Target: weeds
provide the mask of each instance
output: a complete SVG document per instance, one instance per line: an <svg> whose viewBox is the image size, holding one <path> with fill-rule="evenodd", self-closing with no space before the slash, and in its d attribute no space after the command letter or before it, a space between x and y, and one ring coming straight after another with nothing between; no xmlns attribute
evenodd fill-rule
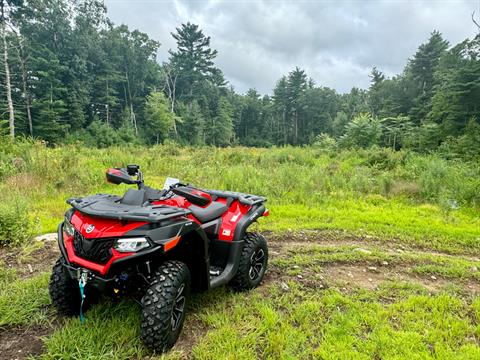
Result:
<svg viewBox="0 0 480 360"><path fill-rule="evenodd" d="M0 280L1 289L0 294L0 329L4 326L20 325L24 324L31 325L48 322L48 311L46 307L50 302L48 291L48 285L49 273L45 273L26 280L17 279L8 283ZM12 274L9 274L8 277L12 278Z"/></svg>

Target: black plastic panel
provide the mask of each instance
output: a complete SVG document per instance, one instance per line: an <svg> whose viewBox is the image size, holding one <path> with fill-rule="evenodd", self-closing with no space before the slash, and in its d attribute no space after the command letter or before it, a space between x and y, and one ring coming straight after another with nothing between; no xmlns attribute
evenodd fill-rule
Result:
<svg viewBox="0 0 480 360"><path fill-rule="evenodd" d="M241 203L247 205L253 205L266 202L267 200L265 197L249 194L237 192L229 191L214 190L204 189L199 189L213 196L225 198L232 198L237 200Z"/></svg>
<svg viewBox="0 0 480 360"><path fill-rule="evenodd" d="M82 236L78 231L75 231L73 242L74 251L76 255L86 260L99 264L103 265L107 263L110 259L112 255L111 250L114 243L116 239L87 239Z"/></svg>
<svg viewBox="0 0 480 360"><path fill-rule="evenodd" d="M173 217L184 216L191 213L189 210L172 206L158 205L150 205L142 206L122 204L120 196L102 194L89 196L84 198L72 198L67 200L67 203L77 210L88 215L121 220L156 222L161 221Z"/></svg>

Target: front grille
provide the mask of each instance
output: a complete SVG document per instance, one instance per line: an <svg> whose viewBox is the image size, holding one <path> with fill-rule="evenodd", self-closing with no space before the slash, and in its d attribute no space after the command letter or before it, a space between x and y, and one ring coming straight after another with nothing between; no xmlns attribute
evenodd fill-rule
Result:
<svg viewBox="0 0 480 360"><path fill-rule="evenodd" d="M73 242L74 251L76 255L84 259L95 263L104 265L109 261L112 256L111 249L116 239L86 239L82 234L77 231L75 231Z"/></svg>

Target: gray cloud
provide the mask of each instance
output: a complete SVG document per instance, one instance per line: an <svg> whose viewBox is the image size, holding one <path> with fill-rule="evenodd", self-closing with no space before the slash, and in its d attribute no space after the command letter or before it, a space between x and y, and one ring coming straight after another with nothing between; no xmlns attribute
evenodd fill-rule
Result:
<svg viewBox="0 0 480 360"><path fill-rule="evenodd" d="M183 22L189 21L200 25L206 35L211 36L211 44L219 53L216 63L223 71L227 79L238 91L244 92L252 86L263 93L270 93L276 81L297 66L304 68L317 84L334 88L342 93L354 86L364 88L368 87L370 69L376 66L390 76L401 72L408 58L413 55L419 45L427 40L431 31L438 29L452 45L475 34L475 29L470 20L470 15L475 8L480 13L480 4L478 0L448 1L372 1L247 1L147 1L107 0L108 16L117 24L124 23L147 33L162 44L158 57L162 61L168 59L168 49L176 47L170 33Z"/></svg>

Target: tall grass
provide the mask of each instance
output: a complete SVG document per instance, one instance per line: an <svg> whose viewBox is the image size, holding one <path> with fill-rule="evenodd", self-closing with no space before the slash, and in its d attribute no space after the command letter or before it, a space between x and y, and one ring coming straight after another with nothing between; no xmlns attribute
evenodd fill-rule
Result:
<svg viewBox="0 0 480 360"><path fill-rule="evenodd" d="M135 163L141 165L147 183L153 186L161 186L166 176L176 177L202 187L234 190L264 195L269 198L269 206L297 206L317 208L337 202L345 204L352 201L373 203L381 207L383 203L394 201L415 206L426 203L432 204L448 214L454 210L469 213L477 220L476 212L480 206L480 166L476 163L465 163L447 160L435 155L419 155L401 151L397 152L386 149L374 149L355 151L343 151L337 154L311 147L301 148L288 147L267 149L249 148L229 148L221 149L208 147L196 148L167 145L148 148L133 146L96 149L73 146L50 148L39 142L18 141L0 144L0 201L12 203L24 201L29 205L28 211L30 218L40 217L42 229L52 230L66 208L64 201L67 197L99 192L123 192L125 187L117 188L104 182L105 168Z"/></svg>

